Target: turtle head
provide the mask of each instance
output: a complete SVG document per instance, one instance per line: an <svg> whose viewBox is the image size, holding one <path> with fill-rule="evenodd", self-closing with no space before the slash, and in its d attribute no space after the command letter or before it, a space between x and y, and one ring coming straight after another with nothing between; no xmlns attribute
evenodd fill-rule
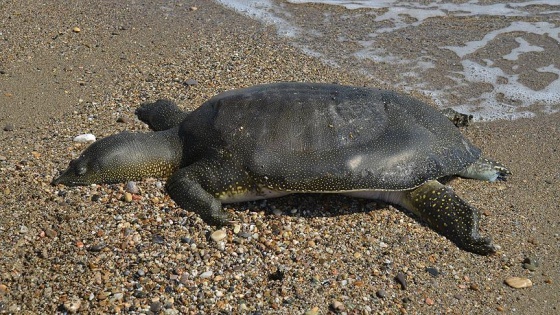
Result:
<svg viewBox="0 0 560 315"><path fill-rule="evenodd" d="M91 144L78 158L71 161L67 169L59 176L52 181L51 185L63 184L69 186L89 185L96 183L115 183L141 179L147 177L166 177L180 167L182 151L177 135L169 130L160 132L146 133L131 133L125 132L102 139Z"/></svg>

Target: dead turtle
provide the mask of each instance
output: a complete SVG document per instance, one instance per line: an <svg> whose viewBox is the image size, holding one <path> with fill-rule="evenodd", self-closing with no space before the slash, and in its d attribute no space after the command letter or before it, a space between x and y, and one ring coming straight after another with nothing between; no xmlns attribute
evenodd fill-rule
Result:
<svg viewBox="0 0 560 315"><path fill-rule="evenodd" d="M78 185L121 182L149 177L168 177L166 188L171 197L183 208L197 213L209 225L225 225L231 220L221 204L277 197L295 193L335 193L364 198L380 199L403 207L426 221L431 228L448 238L462 249L479 254L490 254L496 250L490 239L479 235L479 211L457 196L452 189L440 183L438 179L453 175L490 181L503 180L510 173L502 164L482 157L480 150L465 139L453 123L437 110L422 102L395 92L370 88L314 83L275 83L224 92L212 98L192 112L183 112L172 102L163 100L141 106L135 113L156 132L146 133L120 133L92 143L52 184Z"/></svg>

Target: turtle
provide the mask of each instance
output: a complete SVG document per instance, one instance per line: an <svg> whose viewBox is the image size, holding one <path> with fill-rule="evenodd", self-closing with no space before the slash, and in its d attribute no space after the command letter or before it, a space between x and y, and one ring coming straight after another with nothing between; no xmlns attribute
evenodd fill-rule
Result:
<svg viewBox="0 0 560 315"><path fill-rule="evenodd" d="M479 231L479 211L458 196L452 189L440 180L456 176L493 182L506 179L511 173L503 164L482 156L481 150L466 139L452 121L434 107L412 97L391 90L323 83L282 82L258 85L224 92L213 97L191 112L182 111L173 101L165 100L142 104L134 113L155 132L123 132L98 140L85 149L52 184L63 184L68 186L123 182L150 177L166 178L166 191L181 208L197 213L208 225L223 226L233 222L222 204L272 198L297 193L332 193L384 201L411 212L463 250L482 255L494 253L497 248L489 237L482 237Z"/></svg>

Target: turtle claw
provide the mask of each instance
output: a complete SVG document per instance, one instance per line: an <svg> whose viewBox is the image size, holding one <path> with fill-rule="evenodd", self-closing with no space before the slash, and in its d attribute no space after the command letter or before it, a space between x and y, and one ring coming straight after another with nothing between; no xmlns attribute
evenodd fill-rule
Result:
<svg viewBox="0 0 560 315"><path fill-rule="evenodd" d="M480 237L471 239L468 243L462 243L456 242L457 245L465 250L481 255L489 255L493 254L497 251L498 247L492 243L492 239L489 237Z"/></svg>
<svg viewBox="0 0 560 315"><path fill-rule="evenodd" d="M497 175L497 179L495 180L502 181L507 181L507 177L512 174L507 168L502 165L495 165L494 169L495 169Z"/></svg>

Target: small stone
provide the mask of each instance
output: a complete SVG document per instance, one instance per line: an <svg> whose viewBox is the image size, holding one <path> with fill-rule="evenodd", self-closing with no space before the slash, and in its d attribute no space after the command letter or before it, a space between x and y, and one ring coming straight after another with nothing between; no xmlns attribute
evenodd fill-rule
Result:
<svg viewBox="0 0 560 315"><path fill-rule="evenodd" d="M104 243L99 243L101 244L94 245L88 248L87 250L91 252L99 252L103 250L107 245Z"/></svg>
<svg viewBox="0 0 560 315"><path fill-rule="evenodd" d="M496 310L500 312L503 312L505 310L504 307L500 306L497 306Z"/></svg>
<svg viewBox="0 0 560 315"><path fill-rule="evenodd" d="M385 290L381 289L376 292L376 296L379 298L386 298L387 294Z"/></svg>
<svg viewBox="0 0 560 315"><path fill-rule="evenodd" d="M13 124L9 123L5 125L3 129L5 131L13 131L15 127L14 126Z"/></svg>
<svg viewBox="0 0 560 315"><path fill-rule="evenodd" d="M116 121L119 123L129 123L130 121L130 119L129 118L124 116L119 116L121 117L118 117Z"/></svg>
<svg viewBox="0 0 560 315"><path fill-rule="evenodd" d="M226 238L227 234L225 230L221 229L220 230L216 230L216 231L212 233L210 237L215 241L218 242Z"/></svg>
<svg viewBox="0 0 560 315"><path fill-rule="evenodd" d="M161 302L154 302L150 304L150 311L157 314L158 313L162 310L163 306Z"/></svg>
<svg viewBox="0 0 560 315"><path fill-rule="evenodd" d="M312 309L308 310L303 314L307 315L318 315L319 313L319 308L317 307L313 307Z"/></svg>
<svg viewBox="0 0 560 315"><path fill-rule="evenodd" d="M127 202L131 202L133 200L132 195L131 193L127 192L125 192L124 197L124 201Z"/></svg>
<svg viewBox="0 0 560 315"><path fill-rule="evenodd" d="M480 289L478 284L473 283L468 287L472 290L475 291L479 291Z"/></svg>
<svg viewBox="0 0 560 315"><path fill-rule="evenodd" d="M72 31L75 33L77 33L81 32L81 29L78 27L73 27Z"/></svg>
<svg viewBox="0 0 560 315"><path fill-rule="evenodd" d="M72 299L65 302L64 302L63 306L66 311L68 311L68 313L76 313L79 309L81 305L81 299L77 298L72 298Z"/></svg>
<svg viewBox="0 0 560 315"><path fill-rule="evenodd" d="M181 240L181 243L189 244L193 244L195 242L191 239L193 238L185 237L181 237L180 242Z"/></svg>
<svg viewBox="0 0 560 315"><path fill-rule="evenodd" d="M11 190L7 187L6 187L3 192L4 195L9 195L11 192Z"/></svg>
<svg viewBox="0 0 560 315"><path fill-rule="evenodd" d="M125 190L128 192L132 194L137 194L139 193L139 189L137 185L134 181L128 181L126 185L126 186Z"/></svg>
<svg viewBox="0 0 560 315"><path fill-rule="evenodd" d="M425 269L431 276L436 277L440 274L439 273L438 269L432 267L428 267Z"/></svg>
<svg viewBox="0 0 560 315"><path fill-rule="evenodd" d="M330 304L332 310L336 312L341 312L345 310L345 307L343 303L335 300L335 301L332 302L331 305Z"/></svg>
<svg viewBox="0 0 560 315"><path fill-rule="evenodd" d="M428 298L425 299L425 302L426 304L431 306L434 305L435 301L434 303L434 300L428 297Z"/></svg>
<svg viewBox="0 0 560 315"><path fill-rule="evenodd" d="M195 6L193 6L188 9L191 11L195 11L199 9Z"/></svg>
<svg viewBox="0 0 560 315"><path fill-rule="evenodd" d="M56 237L57 233L58 234L55 230L47 228L45 230L45 234L46 236L51 238Z"/></svg>
<svg viewBox="0 0 560 315"><path fill-rule="evenodd" d="M108 293L102 291L100 292L96 295L97 300L98 299L99 300L103 300L107 299L108 295Z"/></svg>
<svg viewBox="0 0 560 315"><path fill-rule="evenodd" d="M154 243L159 244L164 244L165 242L165 238L164 240L163 236L159 235L154 235L152 239Z"/></svg>
<svg viewBox="0 0 560 315"><path fill-rule="evenodd" d="M401 289L404 290L408 289L407 288L406 275L401 272L399 272L395 278L397 282L401 285Z"/></svg>
<svg viewBox="0 0 560 315"><path fill-rule="evenodd" d="M532 282L530 279L518 277L511 277L507 279L506 278L505 282L507 285L513 288L519 289L522 288L530 287L532 286Z"/></svg>
<svg viewBox="0 0 560 315"><path fill-rule="evenodd" d="M233 231L236 235L237 234L239 233L241 229L241 225L238 224L234 225L234 227Z"/></svg>
<svg viewBox="0 0 560 315"><path fill-rule="evenodd" d="M539 265L539 262L534 259L530 258L525 258L522 265L523 268L531 271L535 271Z"/></svg>
<svg viewBox="0 0 560 315"><path fill-rule="evenodd" d="M194 86L198 84L199 83L195 80L193 79L189 79L185 81L184 84L185 85L190 86Z"/></svg>
<svg viewBox="0 0 560 315"><path fill-rule="evenodd" d="M18 231L22 234L24 234L28 232L29 231L27 227L25 225L21 225L20 227L20 231Z"/></svg>
<svg viewBox="0 0 560 315"><path fill-rule="evenodd" d="M124 294L119 292L114 294L110 297L109 301L110 300L111 302L120 301L123 299L124 295Z"/></svg>
<svg viewBox="0 0 560 315"><path fill-rule="evenodd" d="M213 275L213 272L211 271L207 271L205 272L204 272L200 274L200 278L204 279L209 278Z"/></svg>
<svg viewBox="0 0 560 315"><path fill-rule="evenodd" d="M245 232L240 232L239 234L238 232L238 236L243 237L241 238L245 238L247 239L252 237L253 236L249 233Z"/></svg>
<svg viewBox="0 0 560 315"><path fill-rule="evenodd" d="M96 141L96 139L95 135L91 134L82 134L77 136L72 140L75 142L84 143L88 142L92 142Z"/></svg>

